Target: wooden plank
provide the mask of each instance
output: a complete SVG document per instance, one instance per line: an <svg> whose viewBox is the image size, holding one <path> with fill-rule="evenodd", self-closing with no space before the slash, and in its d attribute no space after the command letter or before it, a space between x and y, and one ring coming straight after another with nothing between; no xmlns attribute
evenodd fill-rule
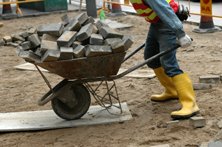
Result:
<svg viewBox="0 0 222 147"><path fill-rule="evenodd" d="M121 104L123 112L121 114L119 109L115 107L112 107L108 110L113 114L111 114L106 110L100 106L91 106L88 111L81 119L69 121L62 119L55 114L52 110L34 111L20 112L0 113L0 132L28 131L39 130L45 130L63 128L68 128L82 126L86 126L104 124L108 124L118 122L123 122L132 119L132 116L128 108L126 103Z"/></svg>
<svg viewBox="0 0 222 147"><path fill-rule="evenodd" d="M30 63L23 63L25 64L21 64L13 67L16 69L21 70L37 71L36 67L34 67L36 66ZM44 72L48 72L49 71L40 67L39 68L40 70Z"/></svg>
<svg viewBox="0 0 222 147"><path fill-rule="evenodd" d="M125 75L125 77L140 78L147 78L151 79L156 77L155 72L154 74L153 70L149 69L139 69L141 70L136 70L129 73L130 74ZM124 69L120 68L118 74L119 74L125 71L126 70L128 69Z"/></svg>

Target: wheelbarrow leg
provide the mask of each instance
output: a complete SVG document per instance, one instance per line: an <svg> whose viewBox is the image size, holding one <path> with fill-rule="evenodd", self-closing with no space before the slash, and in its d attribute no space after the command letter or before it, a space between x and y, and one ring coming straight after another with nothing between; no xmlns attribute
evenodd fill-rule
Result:
<svg viewBox="0 0 222 147"><path fill-rule="evenodd" d="M45 76L44 75L36 64L34 64L40 74L49 88L53 93L52 88L49 82Z"/></svg>
<svg viewBox="0 0 222 147"><path fill-rule="evenodd" d="M38 105L42 106L49 102L50 101L54 98L56 97L56 92L60 89L69 82L67 81L69 80L65 79L63 80L57 84L54 88L50 89L43 97L39 99L38 104Z"/></svg>

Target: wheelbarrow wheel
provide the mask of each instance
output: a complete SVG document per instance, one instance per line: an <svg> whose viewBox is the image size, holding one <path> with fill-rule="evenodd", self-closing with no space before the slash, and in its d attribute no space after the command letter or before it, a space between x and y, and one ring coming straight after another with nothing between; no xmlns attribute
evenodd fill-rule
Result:
<svg viewBox="0 0 222 147"><path fill-rule="evenodd" d="M73 120L81 118L88 110L90 105L91 101L90 95L86 87L81 84L73 84L70 80L65 86L60 89L56 97L51 100L51 105L54 112L60 117L67 120Z"/></svg>

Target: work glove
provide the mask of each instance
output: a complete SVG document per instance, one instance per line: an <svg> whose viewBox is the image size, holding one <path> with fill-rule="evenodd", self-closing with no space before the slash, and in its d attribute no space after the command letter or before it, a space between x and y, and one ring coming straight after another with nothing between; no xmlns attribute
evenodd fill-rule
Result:
<svg viewBox="0 0 222 147"><path fill-rule="evenodd" d="M177 17L182 21L187 20L190 15L189 13L189 9L183 5L179 5L178 10L176 13Z"/></svg>
<svg viewBox="0 0 222 147"><path fill-rule="evenodd" d="M185 36L178 38L178 43L182 48L186 48L192 44L192 39L186 34Z"/></svg>

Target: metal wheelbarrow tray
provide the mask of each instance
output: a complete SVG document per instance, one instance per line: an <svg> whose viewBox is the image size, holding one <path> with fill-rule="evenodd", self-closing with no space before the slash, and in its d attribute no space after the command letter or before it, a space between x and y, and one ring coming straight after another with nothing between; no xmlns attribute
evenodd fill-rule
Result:
<svg viewBox="0 0 222 147"><path fill-rule="evenodd" d="M50 62L37 63L37 65L41 67L66 79L76 79L89 78L87 79L98 77L107 77L111 75L116 75L120 67L126 53L124 51L123 53L119 53L106 55L102 56L88 57L78 58L70 60L62 60L58 61Z"/></svg>
<svg viewBox="0 0 222 147"><path fill-rule="evenodd" d="M134 66L119 74L117 74L120 67L122 63L123 63L135 54L145 46L145 43L130 53L125 57L126 52L94 57L87 57L70 60L57 61L53 62L33 63L43 78L50 89L44 96L39 99L38 104L43 105L51 101L52 108L57 115L62 118L68 120L72 120L81 118L88 110L90 106L91 102L91 96L93 96L98 104L103 107L109 112L109 108L113 106L119 108L121 113L122 111L117 88L114 80L118 79L150 62L156 58L160 57L178 48L179 45L169 49L141 62ZM52 87L47 79L41 71L38 66L43 68L64 78L61 82L59 82L56 86ZM92 82L98 82L95 84L91 85ZM118 105L114 104L117 103Z"/></svg>

